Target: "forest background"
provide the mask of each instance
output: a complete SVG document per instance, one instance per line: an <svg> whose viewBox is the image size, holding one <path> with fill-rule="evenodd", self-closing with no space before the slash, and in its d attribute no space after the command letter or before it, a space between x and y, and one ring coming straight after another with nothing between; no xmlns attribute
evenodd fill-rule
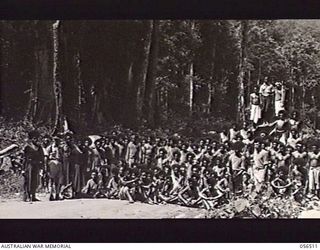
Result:
<svg viewBox="0 0 320 250"><path fill-rule="evenodd" d="M319 96L320 58L320 21L316 20L151 20L97 21L41 21L0 21L1 47L0 67L1 77L1 115L6 122L27 121L38 127L46 126L55 131L61 129L65 117L76 133L98 132L116 124L132 128L170 128L174 131L195 135L202 129L209 130L221 130L232 122L242 123L248 118L249 96L254 86L259 85L266 75L271 82L280 81L286 85L286 111L299 110L306 125L314 132L319 126L319 116L320 100Z"/></svg>

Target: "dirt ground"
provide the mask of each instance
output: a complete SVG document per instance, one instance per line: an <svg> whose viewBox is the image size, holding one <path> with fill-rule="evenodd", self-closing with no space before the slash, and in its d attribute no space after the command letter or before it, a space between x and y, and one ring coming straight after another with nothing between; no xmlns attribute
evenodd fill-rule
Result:
<svg viewBox="0 0 320 250"><path fill-rule="evenodd" d="M82 219L154 219L177 218L204 218L208 217L208 213L205 209L190 208L177 205L168 204L166 205L151 205L138 202L129 205L129 201L101 199L80 199L57 201L49 201L47 197L43 195L37 196L41 200L38 202L22 202L17 193L15 198L0 198L0 219ZM320 218L320 206L311 208L311 207L299 214L298 218L308 219L311 218Z"/></svg>
<svg viewBox="0 0 320 250"><path fill-rule="evenodd" d="M203 218L207 212L203 209L189 208L176 205L151 205L138 202L130 205L128 201L101 199L81 199L57 201L49 201L44 197L38 197L42 200L38 202L23 202L17 198L18 199L0 199L0 218L5 219L38 219L42 218L59 219L63 219L67 218L74 219L78 219L82 218L87 219L148 219L154 218L156 219L167 218Z"/></svg>

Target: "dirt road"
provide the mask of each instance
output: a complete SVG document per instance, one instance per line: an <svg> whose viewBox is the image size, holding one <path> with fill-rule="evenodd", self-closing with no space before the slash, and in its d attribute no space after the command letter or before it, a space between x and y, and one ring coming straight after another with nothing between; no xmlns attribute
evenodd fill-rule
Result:
<svg viewBox="0 0 320 250"><path fill-rule="evenodd" d="M126 201L102 199L81 199L73 200L55 201L51 202L43 199L42 201L30 203L23 202L19 200L0 200L0 218L17 219L28 218L26 219L49 218L59 219L70 218L78 219L82 218L103 219L114 218L112 219L143 218L203 218L206 212L202 209L189 208L175 205L151 205L138 202L130 204Z"/></svg>

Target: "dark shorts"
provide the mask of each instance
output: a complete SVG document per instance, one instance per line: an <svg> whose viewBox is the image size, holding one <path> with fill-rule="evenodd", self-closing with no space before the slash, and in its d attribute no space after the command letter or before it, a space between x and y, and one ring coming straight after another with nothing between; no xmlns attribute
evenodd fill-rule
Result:
<svg viewBox="0 0 320 250"><path fill-rule="evenodd" d="M49 170L48 174L49 178L53 180L54 183L59 183L61 182L63 177L62 170L62 163L57 161L49 161L48 166L48 170Z"/></svg>

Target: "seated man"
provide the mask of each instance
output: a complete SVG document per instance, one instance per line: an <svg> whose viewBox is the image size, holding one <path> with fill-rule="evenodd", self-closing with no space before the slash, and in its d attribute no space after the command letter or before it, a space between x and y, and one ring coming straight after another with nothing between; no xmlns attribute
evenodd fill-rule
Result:
<svg viewBox="0 0 320 250"><path fill-rule="evenodd" d="M219 203L228 202L228 201L230 197L230 190L229 186L230 186L229 180L229 176L228 175L224 175L219 178L217 178L217 182L215 188L216 188L218 193L222 195L221 196L219 199Z"/></svg>
<svg viewBox="0 0 320 250"><path fill-rule="evenodd" d="M218 204L218 200L224 195L224 192L221 192L219 188L217 188L217 182L215 178L210 178L207 182L207 186L202 189L199 193L199 197L200 197L202 202L204 206L207 210L213 210L216 205Z"/></svg>
<svg viewBox="0 0 320 250"><path fill-rule="evenodd" d="M151 171L149 170L143 169L142 168L140 177L138 181L137 191L138 199L143 202L145 202L149 204L154 204L152 198L151 199L152 193L152 184L153 180L151 175L150 174Z"/></svg>
<svg viewBox="0 0 320 250"><path fill-rule="evenodd" d="M124 176L120 177L121 189L120 187L119 195L120 199L129 201L129 203L133 203L135 202L137 187L139 179L137 174L137 169L128 169L125 174Z"/></svg>
<svg viewBox="0 0 320 250"><path fill-rule="evenodd" d="M298 174L293 176L293 179L291 187L291 199L293 199L298 202L301 202L303 200L304 196L304 188L302 182L303 178L301 174Z"/></svg>
<svg viewBox="0 0 320 250"><path fill-rule="evenodd" d="M291 186L291 182L287 175L286 176L284 172L281 168L280 170L279 168L278 173L275 179L271 181L271 185L273 188L275 193L281 196L285 195L287 193L289 185L290 186Z"/></svg>
<svg viewBox="0 0 320 250"><path fill-rule="evenodd" d="M249 173L245 172L244 172L242 176L242 194L245 196L251 193L254 187L254 183L252 178L251 177Z"/></svg>
<svg viewBox="0 0 320 250"><path fill-rule="evenodd" d="M82 190L82 195L86 198L95 198L97 197L99 193L98 184L98 179L97 174L94 170L91 174L91 178L87 181L87 183L83 189Z"/></svg>
<svg viewBox="0 0 320 250"><path fill-rule="evenodd" d="M161 202L162 204L171 203L176 203L177 199L178 201L178 196L177 194L172 192L173 186L172 179L170 175L171 174L165 174L167 173L163 172L158 176L158 180L156 188L157 191L156 192L157 202Z"/></svg>
<svg viewBox="0 0 320 250"><path fill-rule="evenodd" d="M191 178L188 179L188 184L180 191L178 195L179 199L184 205L189 206L194 206L201 202L201 198L199 196L199 192L200 192L199 188L200 184L200 175L198 174L192 174Z"/></svg>
<svg viewBox="0 0 320 250"><path fill-rule="evenodd" d="M107 190L106 194L107 198L112 199L114 199L119 198L120 180L119 173L119 169L117 168L113 168L111 172L112 174L112 176L108 182L107 186Z"/></svg>

